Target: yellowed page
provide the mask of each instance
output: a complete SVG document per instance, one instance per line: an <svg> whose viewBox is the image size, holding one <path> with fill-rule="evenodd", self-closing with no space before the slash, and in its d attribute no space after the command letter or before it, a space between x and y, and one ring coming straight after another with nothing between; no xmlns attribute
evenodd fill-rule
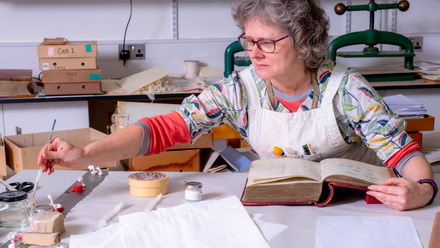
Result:
<svg viewBox="0 0 440 248"><path fill-rule="evenodd" d="M321 176L320 167L319 163L314 162L296 158L291 158L285 157L283 158L265 159L253 161L249 172L248 181L248 186L252 185L259 184L287 179L296 178L303 180L309 180L320 181L322 180Z"/></svg>
<svg viewBox="0 0 440 248"><path fill-rule="evenodd" d="M337 158L333 158L329 159L325 159L321 161L321 170L322 178L332 175L342 175L357 178L376 184L380 183L384 181L390 177L390 173L388 168L383 166L378 166L353 160Z"/></svg>

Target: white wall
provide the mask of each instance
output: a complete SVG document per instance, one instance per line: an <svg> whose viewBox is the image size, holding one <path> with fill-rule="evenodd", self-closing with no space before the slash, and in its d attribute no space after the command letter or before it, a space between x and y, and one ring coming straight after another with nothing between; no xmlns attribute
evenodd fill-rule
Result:
<svg viewBox="0 0 440 248"><path fill-rule="evenodd" d="M103 71L103 78L113 78L126 76L152 67L156 65L172 70L173 75L183 74L183 59L198 59L203 65L213 67L223 67L224 48L240 34L230 15L230 6L233 0L178 0L178 39L173 38L173 0L133 0L133 14L127 33L127 42L146 43L146 60L129 61L125 67L118 59L118 44L122 44L125 27L129 16L129 0L77 0L73 1L63 0L1 0L0 5L0 68L21 68L32 69L36 77L39 73L36 46L46 37L64 37L70 40L98 40L98 65ZM424 51L416 54L416 60L433 60L440 61L440 16L437 12L440 8L440 0L410 0L411 8L406 12L397 11L397 32L410 36L415 35L424 37ZM345 15L341 16L336 15L333 10L335 3L347 1L335 0L320 0L330 19L330 34L333 38L346 32ZM392 59L359 59L343 60L343 62L352 66L361 66L394 63L402 63L401 57ZM391 31L393 10L383 10L376 14L375 28ZM351 31L360 31L368 29L369 17L365 12L352 12ZM435 106L436 95L430 98L422 97L427 92L420 92L415 95L429 105ZM369 0L352 0L352 4L367 4ZM440 110L433 108L431 114L440 119ZM378 3L389 3L393 0L377 0ZM437 121L436 131L440 131L440 121ZM402 93L409 92L403 89Z"/></svg>

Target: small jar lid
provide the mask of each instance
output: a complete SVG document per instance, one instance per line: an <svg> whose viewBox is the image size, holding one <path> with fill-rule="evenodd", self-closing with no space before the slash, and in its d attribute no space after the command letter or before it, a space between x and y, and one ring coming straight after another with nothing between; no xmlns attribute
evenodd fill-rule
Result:
<svg viewBox="0 0 440 248"><path fill-rule="evenodd" d="M0 193L0 201L5 202L15 202L27 199L27 195L26 192L22 191L5 191L7 192Z"/></svg>
<svg viewBox="0 0 440 248"><path fill-rule="evenodd" d="M36 212L48 211L53 212L53 206L51 205L39 205L35 207L34 210Z"/></svg>
<svg viewBox="0 0 440 248"><path fill-rule="evenodd" d="M188 188L202 188L202 183L198 182L185 182L185 187Z"/></svg>

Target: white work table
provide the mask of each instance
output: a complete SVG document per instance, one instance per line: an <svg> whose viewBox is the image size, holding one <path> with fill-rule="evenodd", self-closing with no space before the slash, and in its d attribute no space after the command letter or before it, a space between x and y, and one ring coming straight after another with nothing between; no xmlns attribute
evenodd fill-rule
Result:
<svg viewBox="0 0 440 248"><path fill-rule="evenodd" d="M440 201L438 196L433 204L420 209L409 211L397 211L380 204L373 204L367 205L360 196L351 195L342 199L334 199L327 207L320 208L313 206L264 206L244 207L249 214L263 214L261 219L267 222L283 224L289 227L268 242L272 248L297 247L315 247L315 240L316 220L318 216L407 216L411 217L424 247L428 246L435 213L440 211ZM202 182L203 199L206 200L223 198L228 196L235 195L240 199L247 177L247 173L216 173L210 174L186 172L166 172L170 177L168 188L168 194L164 196L162 200L157 207L171 207L188 202L184 198L184 181L197 181ZM126 214L141 210L152 198L140 198L129 195L128 175L136 172L118 171L110 171L106 179L115 181L108 190L108 196L104 199L90 199L86 197L82 204L92 201L101 200L106 204L101 206L103 215L108 212L118 203L119 198L129 199L131 204L137 204L139 207L129 208L120 214ZM41 205L50 203L46 195L51 194L55 199L68 189L85 171L64 171L58 170L52 175L48 176L44 174L41 179L35 198L36 204ZM74 234L88 233L97 229L97 224L102 216L88 216L86 221L76 222L69 214L73 216L79 214L74 207L66 216L65 221L66 233L62 234L62 244L67 247L69 235ZM10 178L8 182L34 181L38 170L24 170ZM440 182L440 174L436 174L436 181ZM3 237L0 241L0 247L5 241ZM0 185L0 192L4 192L4 187ZM0 229L2 237L5 230ZM95 202L90 207L96 207Z"/></svg>

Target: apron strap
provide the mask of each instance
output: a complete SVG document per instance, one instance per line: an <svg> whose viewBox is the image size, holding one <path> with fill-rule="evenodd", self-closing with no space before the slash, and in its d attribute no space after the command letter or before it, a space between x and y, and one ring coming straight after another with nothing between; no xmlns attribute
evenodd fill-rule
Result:
<svg viewBox="0 0 440 248"><path fill-rule="evenodd" d="M269 100L273 110L276 110L275 105L274 95L272 86L269 80L265 80L265 83L268 96Z"/></svg>
<svg viewBox="0 0 440 248"><path fill-rule="evenodd" d="M313 93L312 109L316 109L318 105L319 92L318 91L317 77L315 69L313 69L312 71L311 69L311 74L313 90L314 94Z"/></svg>
<svg viewBox="0 0 440 248"><path fill-rule="evenodd" d="M326 91L321 105L325 105L332 104L333 99L335 96L342 80L348 67L344 65L341 63L337 63L332 72L331 76L330 76Z"/></svg>

